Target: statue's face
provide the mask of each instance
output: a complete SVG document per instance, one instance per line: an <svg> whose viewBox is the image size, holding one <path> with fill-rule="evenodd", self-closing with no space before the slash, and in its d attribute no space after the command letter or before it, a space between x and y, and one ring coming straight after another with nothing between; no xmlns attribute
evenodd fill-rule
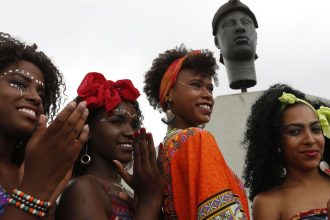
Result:
<svg viewBox="0 0 330 220"><path fill-rule="evenodd" d="M254 59L256 49L257 35L253 21L247 14L241 11L235 11L225 15L218 25L217 32L215 38L215 42L216 46L220 49L221 53L225 59L238 60L249 60Z"/></svg>

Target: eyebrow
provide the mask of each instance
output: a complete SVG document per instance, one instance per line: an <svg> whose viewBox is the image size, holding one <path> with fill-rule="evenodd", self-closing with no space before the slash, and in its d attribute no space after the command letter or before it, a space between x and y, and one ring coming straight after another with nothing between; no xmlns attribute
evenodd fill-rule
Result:
<svg viewBox="0 0 330 220"><path fill-rule="evenodd" d="M290 126L294 126L301 127L306 123L302 122L294 122L287 124L283 127L286 128L288 128ZM315 121L313 121L309 123L310 127L312 125L319 124L321 123L317 120Z"/></svg>

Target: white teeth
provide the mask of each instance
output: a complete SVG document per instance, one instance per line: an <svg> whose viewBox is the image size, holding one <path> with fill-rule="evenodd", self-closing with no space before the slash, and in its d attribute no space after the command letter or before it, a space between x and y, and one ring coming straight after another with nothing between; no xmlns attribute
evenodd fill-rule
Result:
<svg viewBox="0 0 330 220"><path fill-rule="evenodd" d="M207 105L201 104L203 105L199 105L199 107L204 108L210 110L212 108L208 105Z"/></svg>
<svg viewBox="0 0 330 220"><path fill-rule="evenodd" d="M35 117L36 117L36 113L32 110L25 108L21 108L17 110L23 112L24 112L29 114Z"/></svg>
<svg viewBox="0 0 330 220"><path fill-rule="evenodd" d="M132 148L132 144L120 144L120 146L128 148Z"/></svg>

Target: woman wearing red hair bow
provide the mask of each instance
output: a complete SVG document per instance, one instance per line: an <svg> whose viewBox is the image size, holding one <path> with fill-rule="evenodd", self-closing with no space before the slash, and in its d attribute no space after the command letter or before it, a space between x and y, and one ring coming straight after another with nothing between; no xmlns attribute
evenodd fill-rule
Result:
<svg viewBox="0 0 330 220"><path fill-rule="evenodd" d="M214 102L212 93L213 89L212 79L217 82L216 70L217 66L212 53L208 51L189 51L182 46L159 55L153 62L151 69L146 73L144 90L151 105L165 112L167 117L162 120L168 125L168 131L164 139L163 157L164 175L166 179L165 188L163 194L163 207L166 219L182 219L186 220L207 219L249 219L248 207L243 185L227 165L212 134L201 128L205 123L209 122Z"/></svg>
<svg viewBox="0 0 330 220"><path fill-rule="evenodd" d="M106 79L102 74L93 72L86 75L78 89L78 99L86 102L90 113L87 119L90 129L89 139L87 144L81 152L79 160L75 164L73 173L75 177L67 187L62 195L56 214L56 219L67 220L75 220L86 219L105 220L114 219L118 220L139 219L157 219L160 211L162 182L160 171L157 166L154 146L152 137L143 127L138 131L141 125L143 117L136 99L140 96L139 91L135 88L130 80L125 79L114 82ZM121 183L116 167L116 163L126 164L128 167L132 162L134 153L134 175L125 178L135 191L138 199L133 212L127 201L122 199L126 191Z"/></svg>

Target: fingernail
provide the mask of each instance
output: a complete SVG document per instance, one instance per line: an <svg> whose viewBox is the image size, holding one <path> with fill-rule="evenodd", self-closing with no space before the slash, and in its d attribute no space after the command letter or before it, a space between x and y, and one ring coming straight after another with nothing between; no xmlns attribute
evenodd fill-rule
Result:
<svg viewBox="0 0 330 220"><path fill-rule="evenodd" d="M138 131L134 131L133 136L135 137L139 136L139 132Z"/></svg>
<svg viewBox="0 0 330 220"><path fill-rule="evenodd" d="M143 133L147 132L146 131L146 130L143 126L141 129L140 127L140 132Z"/></svg>
<svg viewBox="0 0 330 220"><path fill-rule="evenodd" d="M67 106L72 107L70 108L75 108L76 106L76 102L72 101L70 102L69 102Z"/></svg>
<svg viewBox="0 0 330 220"><path fill-rule="evenodd" d="M163 150L163 144L162 141L159 145L159 150Z"/></svg>
<svg viewBox="0 0 330 220"><path fill-rule="evenodd" d="M83 101L79 103L79 107L82 108L86 108L86 103L87 102Z"/></svg>
<svg viewBox="0 0 330 220"><path fill-rule="evenodd" d="M89 110L87 108L84 110L83 117L85 119L86 119L89 113Z"/></svg>
<svg viewBox="0 0 330 220"><path fill-rule="evenodd" d="M148 132L149 133L146 133L147 138L152 138L152 133Z"/></svg>
<svg viewBox="0 0 330 220"><path fill-rule="evenodd" d="M87 124L86 123L83 127L84 132L85 131L89 131L89 125Z"/></svg>

